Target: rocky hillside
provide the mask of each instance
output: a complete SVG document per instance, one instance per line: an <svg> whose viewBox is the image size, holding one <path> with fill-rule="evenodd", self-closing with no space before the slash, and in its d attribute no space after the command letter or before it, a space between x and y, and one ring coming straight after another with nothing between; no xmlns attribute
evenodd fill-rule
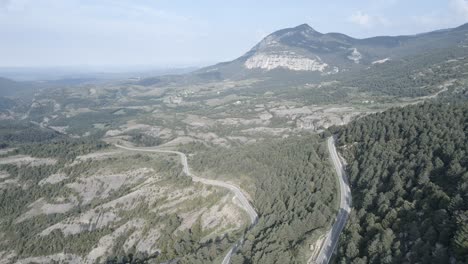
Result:
<svg viewBox="0 0 468 264"><path fill-rule="evenodd" d="M382 36L363 39L358 39L339 33L330 33L324 34L316 31L307 24L303 24L296 27L279 30L269 35L245 54L234 61L222 63L202 69L196 73L223 78L240 78L254 74L264 74L275 69L280 69L298 72L313 72L322 75L327 75L345 72L355 69L363 69L395 60L399 60L433 50L452 48L468 48L468 24L456 28L436 31L410 36Z"/></svg>

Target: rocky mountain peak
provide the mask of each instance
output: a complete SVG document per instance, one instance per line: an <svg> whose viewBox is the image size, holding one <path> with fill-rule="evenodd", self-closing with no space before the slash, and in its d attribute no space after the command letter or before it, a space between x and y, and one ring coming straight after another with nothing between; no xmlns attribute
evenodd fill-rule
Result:
<svg viewBox="0 0 468 264"><path fill-rule="evenodd" d="M296 46L297 43L306 43L319 38L324 35L323 34L315 30L307 24L302 24L292 28L288 28L276 31L266 37L253 48L248 54L261 50L267 50L276 49L281 46Z"/></svg>
<svg viewBox="0 0 468 264"><path fill-rule="evenodd" d="M271 35L281 40L287 41L290 39L310 39L317 38L323 35L323 34L315 30L307 24L302 24L292 28L289 28L277 31L272 34Z"/></svg>
<svg viewBox="0 0 468 264"><path fill-rule="evenodd" d="M324 35L316 31L307 24L302 24L298 26L277 31L265 37L262 41L246 54L242 57L246 58L244 65L247 69L256 69L271 70L277 68L282 68L297 71L314 71L323 72L327 70L328 65L322 61L320 57L308 52L302 47L317 40Z"/></svg>
<svg viewBox="0 0 468 264"><path fill-rule="evenodd" d="M299 31L309 33L319 33L318 31L314 30L311 26L306 23L299 25L293 28L295 31Z"/></svg>
<svg viewBox="0 0 468 264"><path fill-rule="evenodd" d="M416 54L422 50L446 48L468 48L468 23L455 28L447 29L408 36L382 36L360 39L351 37L341 33L320 33L307 24L302 24L297 26L283 29L274 32L267 36L244 55L233 61L220 64L207 69L211 71L215 71L230 77L234 71L247 75L261 75L271 70L280 69L291 71L314 72L321 75L337 74L341 72L372 68L384 63L394 62L401 58Z"/></svg>
<svg viewBox="0 0 468 264"><path fill-rule="evenodd" d="M306 23L299 25L294 28L296 29L303 30L307 30L312 29L313 31L313 28L309 25Z"/></svg>

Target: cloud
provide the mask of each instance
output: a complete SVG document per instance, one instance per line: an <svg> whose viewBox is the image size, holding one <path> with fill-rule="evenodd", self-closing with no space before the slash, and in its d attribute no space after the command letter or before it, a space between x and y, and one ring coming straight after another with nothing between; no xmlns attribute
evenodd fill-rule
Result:
<svg viewBox="0 0 468 264"><path fill-rule="evenodd" d="M370 15L361 11L357 11L349 17L349 21L363 27L370 28L380 25L386 26L390 25L390 22L385 17L381 16L374 15Z"/></svg>
<svg viewBox="0 0 468 264"><path fill-rule="evenodd" d="M451 0L450 5L453 10L460 16L464 19L468 19L468 1L466 0Z"/></svg>
<svg viewBox="0 0 468 264"><path fill-rule="evenodd" d="M212 52L200 44L205 40L210 28L203 23L198 17L193 18L185 13L165 7L152 1L114 0L86 1L80 0L8 0L0 0L0 4L5 5L0 11L0 33L2 37L0 43L0 64L17 66L32 65L80 65L93 64L97 65L106 64L164 64L191 63L202 58L209 58Z"/></svg>
<svg viewBox="0 0 468 264"><path fill-rule="evenodd" d="M99 38L112 35L126 39L132 36L146 37L166 36L170 35L177 37L194 35L193 28L197 26L195 21L189 17L181 15L159 8L155 5L134 4L128 1L103 0L94 2L88 2L77 0L44 0L40 1L30 0L0 0L10 2L6 8L8 12L0 16L0 32L9 28L2 27L2 23L11 27L15 27L19 30L49 33L71 37L75 37L79 35L91 35Z"/></svg>
<svg viewBox="0 0 468 264"><path fill-rule="evenodd" d="M361 26L370 27L372 23L371 20L372 20L370 16L369 15L362 12L363 11L358 11L350 16L350 21Z"/></svg>

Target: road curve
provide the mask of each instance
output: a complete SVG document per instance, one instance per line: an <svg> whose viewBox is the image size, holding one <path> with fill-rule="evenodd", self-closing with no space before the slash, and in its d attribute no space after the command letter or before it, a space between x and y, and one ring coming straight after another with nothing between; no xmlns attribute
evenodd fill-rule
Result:
<svg viewBox="0 0 468 264"><path fill-rule="evenodd" d="M329 262L338 242L339 236L343 229L345 225L349 215L351 208L352 199L349 184L343 164L341 162L336 150L334 137L330 137L327 141L328 148L332 162L336 171L339 180L340 190L340 205L337 216L336 215L336 220L332 227L326 235L326 236L316 260L310 259L307 263L327 264Z"/></svg>
<svg viewBox="0 0 468 264"><path fill-rule="evenodd" d="M140 148L128 147L116 144L115 145L116 147L127 150L132 151L151 152L158 153L177 154L180 158L181 162L183 166L183 171L187 176L191 177L194 182L199 182L203 184L215 186L225 188L231 191L235 196L241 207L246 211L250 218L251 222L251 226L255 225L258 219L258 215L255 210L251 205L239 187L222 181L203 178L193 175L190 171L188 163L187 156L183 153L178 151L157 149L158 148ZM226 264L230 263L230 259L232 254L236 251L238 246L242 243L242 239L234 245L228 252L224 258L221 264Z"/></svg>

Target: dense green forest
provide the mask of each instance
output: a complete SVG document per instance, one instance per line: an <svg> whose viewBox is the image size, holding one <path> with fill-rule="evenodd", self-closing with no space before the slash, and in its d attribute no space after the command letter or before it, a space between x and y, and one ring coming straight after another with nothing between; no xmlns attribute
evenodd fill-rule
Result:
<svg viewBox="0 0 468 264"><path fill-rule="evenodd" d="M15 150L8 155L20 154L38 157L52 157L57 158L62 161L71 161L77 156L86 154L108 147L106 143L93 137L84 138L80 139L72 138L49 129L43 128L31 123L22 121L8 121L0 123L0 148L15 147Z"/></svg>
<svg viewBox="0 0 468 264"><path fill-rule="evenodd" d="M137 146L146 147L152 147L160 145L163 141L163 140L157 137L152 136L137 132L128 132L129 137L129 141L133 143Z"/></svg>
<svg viewBox="0 0 468 264"><path fill-rule="evenodd" d="M344 232L341 237L337 263L468 263L468 142L467 138L468 126L468 103L428 103L401 108L396 108L357 120L346 126L337 129L339 144L349 163L348 169L353 197L353 210Z"/></svg>
<svg viewBox="0 0 468 264"><path fill-rule="evenodd" d="M246 233L244 245L232 259L233 263L300 263L304 262L299 253L305 242L315 231L328 228L336 212L336 181L329 163L329 154L323 140L315 136L306 135L268 142L261 142L230 149L220 148L200 153L194 156L190 163L197 171L208 169L217 174L232 177L248 176L254 184L249 188L243 188L251 191L252 200L259 214L259 220L257 225Z"/></svg>
<svg viewBox="0 0 468 264"><path fill-rule="evenodd" d="M26 121L7 120L3 120L0 123L0 147L5 147L13 145L30 143L37 142L45 142L62 137L59 133L51 130L42 128L37 125L31 123Z"/></svg>

